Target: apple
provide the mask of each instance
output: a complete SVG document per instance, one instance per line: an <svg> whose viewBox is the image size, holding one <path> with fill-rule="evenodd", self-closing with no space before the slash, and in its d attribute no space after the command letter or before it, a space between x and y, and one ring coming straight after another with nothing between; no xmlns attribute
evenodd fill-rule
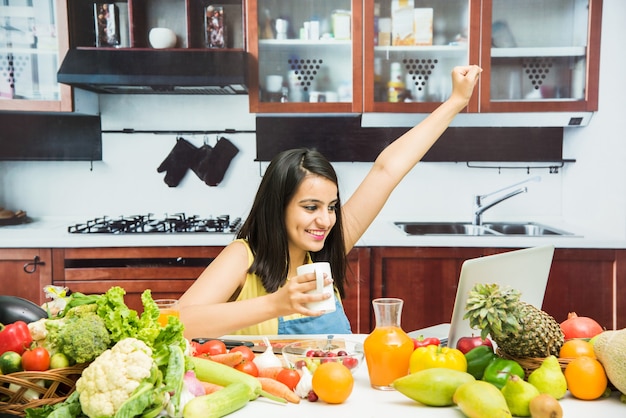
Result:
<svg viewBox="0 0 626 418"><path fill-rule="evenodd" d="M462 337L457 341L456 348L465 354L475 347L483 345L491 347L493 351L493 344L489 338L485 338L484 340L479 336L475 336L471 335L473 336L468 336Z"/></svg>

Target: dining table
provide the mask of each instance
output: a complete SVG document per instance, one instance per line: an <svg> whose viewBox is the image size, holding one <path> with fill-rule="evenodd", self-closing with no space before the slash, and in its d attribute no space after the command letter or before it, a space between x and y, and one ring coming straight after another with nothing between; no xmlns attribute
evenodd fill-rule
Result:
<svg viewBox="0 0 626 418"><path fill-rule="evenodd" d="M458 406L438 407L427 406L411 399L394 390L379 390L371 387L365 360L354 372L354 384L352 392L346 401L340 404L329 404L319 400L313 402L303 399L297 404L289 403L283 404L262 397L250 402L244 407L228 416L235 418L251 417L292 418L320 418L349 417L369 418L398 417L428 417L461 418L466 417ZM562 407L564 418L614 417L626 416L626 403L620 402L620 392L613 390L610 396L594 400L580 400L573 397L569 392L559 401ZM445 341L450 324L441 324L407 333L413 337L421 335L427 337L436 337ZM224 336L223 338L255 341L261 340L265 337L269 339L285 339L285 335L278 336ZM368 334L341 334L333 337L362 342ZM300 335L288 337L296 339L325 338L328 335Z"/></svg>

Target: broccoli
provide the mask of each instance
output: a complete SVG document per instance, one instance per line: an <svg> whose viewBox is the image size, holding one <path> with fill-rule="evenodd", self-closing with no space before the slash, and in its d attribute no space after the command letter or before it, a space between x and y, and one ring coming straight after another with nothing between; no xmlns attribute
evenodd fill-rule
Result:
<svg viewBox="0 0 626 418"><path fill-rule="evenodd" d="M83 363L92 361L108 348L111 342L110 335L105 325L104 320L94 313L86 313L80 316L70 316L62 320L63 324L51 335L53 343L60 351L77 363Z"/></svg>

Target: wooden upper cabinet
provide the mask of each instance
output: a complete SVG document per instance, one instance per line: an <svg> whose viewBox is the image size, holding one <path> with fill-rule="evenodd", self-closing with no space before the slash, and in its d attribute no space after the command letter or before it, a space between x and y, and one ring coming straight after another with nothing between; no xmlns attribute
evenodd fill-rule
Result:
<svg viewBox="0 0 626 418"><path fill-rule="evenodd" d="M323 0L312 2L295 2L291 0L250 0L247 6L247 29L248 49L252 57L249 81L250 111L254 113L351 113L357 113L362 111L362 2L354 0Z"/></svg>
<svg viewBox="0 0 626 418"><path fill-rule="evenodd" d="M30 1L6 0L0 8L0 18L3 22L3 26L0 30L0 100L0 111L27 111L68 112L73 110L72 88L58 83L56 77L57 71L68 49L68 32L67 5L65 1L34 0Z"/></svg>
<svg viewBox="0 0 626 418"><path fill-rule="evenodd" d="M602 9L602 0L536 0L520 2L513 0L483 1L481 44L481 64L484 70L480 87L480 112L517 112L596 111L598 106L599 64Z"/></svg>
<svg viewBox="0 0 626 418"><path fill-rule="evenodd" d="M429 113L449 96L452 89L451 72L455 66L479 63L481 0L449 0L444 2L433 0L365 0L364 17L364 111L369 112L412 113ZM466 111L478 112L478 94L474 94Z"/></svg>
<svg viewBox="0 0 626 418"><path fill-rule="evenodd" d="M465 111L470 113L596 111L598 107L599 62L602 0L380 0L317 2L312 6L285 0L253 0L248 3L248 32L249 50L255 59L250 72L250 111L255 112L293 113L310 112L348 112L429 113L450 95L452 86L450 73L456 65L479 64L484 70L478 87ZM343 18L343 11L351 12L351 39L334 37L334 24ZM308 39L310 26L313 22L320 27L319 38ZM286 28L285 35L276 34L277 21L280 30ZM346 94L348 84L352 87L351 97Z"/></svg>
<svg viewBox="0 0 626 418"><path fill-rule="evenodd" d="M102 48L131 49L152 48L150 41L150 31L154 28L167 28L174 32L177 42L169 49L200 49L204 50L245 49L245 13L243 0L127 0L113 3L78 0L69 0L69 6L71 46L77 48ZM109 10L96 10L96 4L106 6L115 5ZM105 28L114 27L113 35L107 38ZM100 24L96 23L95 19L101 19Z"/></svg>

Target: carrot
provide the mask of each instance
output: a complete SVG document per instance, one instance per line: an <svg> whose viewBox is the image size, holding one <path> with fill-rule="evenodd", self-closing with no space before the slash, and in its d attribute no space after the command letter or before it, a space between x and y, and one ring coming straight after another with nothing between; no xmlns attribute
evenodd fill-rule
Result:
<svg viewBox="0 0 626 418"><path fill-rule="evenodd" d="M258 371L258 377L265 377L269 378L276 379L280 371L284 370L284 367L280 366L272 366L274 367L270 367L260 368Z"/></svg>
<svg viewBox="0 0 626 418"><path fill-rule="evenodd" d="M240 352L230 352L223 354L217 354L209 356L208 355L204 358L232 367L237 365L243 361L243 354Z"/></svg>
<svg viewBox="0 0 626 418"><path fill-rule="evenodd" d="M274 379L267 377L259 377L257 378L260 382L263 390L273 395L277 396L286 400L289 402L297 404L300 402L300 397L286 385Z"/></svg>
<svg viewBox="0 0 626 418"><path fill-rule="evenodd" d="M223 389L223 386L216 384L208 382L200 381L204 389L206 395L216 392L219 390Z"/></svg>

